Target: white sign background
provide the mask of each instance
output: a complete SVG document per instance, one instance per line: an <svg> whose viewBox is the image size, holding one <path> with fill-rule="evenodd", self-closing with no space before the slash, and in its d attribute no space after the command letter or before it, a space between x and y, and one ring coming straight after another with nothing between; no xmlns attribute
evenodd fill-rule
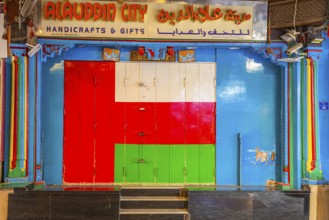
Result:
<svg viewBox="0 0 329 220"><path fill-rule="evenodd" d="M225 40L252 40L253 32L253 6L235 6L213 5L209 5L209 13L211 17L218 7L223 14L221 18L212 20L207 20L202 23L198 20L193 22L192 18L182 20L177 22L180 9L186 14L185 8L186 4L168 3L164 4L158 3L151 3L145 4L128 2L128 6L134 4L139 4L143 6L147 5L147 11L144 16L144 22L136 21L123 21L122 16L122 10L127 13L127 5L115 3L116 9L115 21L104 21L101 19L94 21L92 18L86 21L82 20L69 19L61 20L45 19L44 5L49 1L42 0L42 9L41 24L37 33L38 36L49 37L97 38L101 38L106 39L110 38L117 39L157 39L210 41ZM244 13L252 15L249 20L245 20L238 25L234 21L225 19L225 15L228 9L236 10L235 14L242 18ZM176 15L173 19L163 22L158 22L158 16L162 9L170 15ZM193 5L193 11L196 12L200 7L205 9L206 5ZM97 1L88 3L93 4L98 3L102 5L115 2ZM71 4L76 3L87 3L82 1L69 1ZM140 16L137 10L137 20ZM65 4L62 0L61 5ZM58 2L52 1L56 4Z"/></svg>

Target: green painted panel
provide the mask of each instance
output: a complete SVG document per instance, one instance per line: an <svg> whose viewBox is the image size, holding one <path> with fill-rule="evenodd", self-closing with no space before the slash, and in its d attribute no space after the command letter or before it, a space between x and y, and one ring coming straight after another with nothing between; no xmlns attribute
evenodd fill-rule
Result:
<svg viewBox="0 0 329 220"><path fill-rule="evenodd" d="M200 175L201 173L200 183L215 183L215 145L200 145Z"/></svg>
<svg viewBox="0 0 329 220"><path fill-rule="evenodd" d="M185 183L185 145L171 145L170 154L170 182L173 183Z"/></svg>
<svg viewBox="0 0 329 220"><path fill-rule="evenodd" d="M156 183L170 183L170 149L169 145L157 145L156 148Z"/></svg>
<svg viewBox="0 0 329 220"><path fill-rule="evenodd" d="M199 145L186 145L186 183L199 183L200 175L200 164Z"/></svg>
<svg viewBox="0 0 329 220"><path fill-rule="evenodd" d="M140 160L139 151L139 145L128 144L130 145L126 145L126 182L130 183L128 182L134 183L139 182L139 158Z"/></svg>
<svg viewBox="0 0 329 220"><path fill-rule="evenodd" d="M140 152L139 175L139 182L148 183L154 183L155 181L154 171L155 165L155 146L153 145L144 145L140 146Z"/></svg>
<svg viewBox="0 0 329 220"><path fill-rule="evenodd" d="M117 183L123 183L124 181L124 171L125 173L124 166L124 161L125 157L124 152L124 145L122 144L116 144L115 147L115 165L114 182Z"/></svg>

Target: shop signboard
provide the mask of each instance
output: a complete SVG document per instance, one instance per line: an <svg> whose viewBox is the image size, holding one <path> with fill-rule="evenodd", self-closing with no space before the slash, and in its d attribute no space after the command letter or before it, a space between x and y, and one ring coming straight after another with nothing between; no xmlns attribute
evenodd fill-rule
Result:
<svg viewBox="0 0 329 220"><path fill-rule="evenodd" d="M254 9L253 5L204 5L173 3L136 3L132 2L119 4L115 2L97 1L91 1L89 2L77 0L73 1L55 1L43 0L41 4L41 21L38 27L37 35L42 37L77 38L127 39L143 39L150 40L154 39L175 40L212 41L225 40L253 40Z"/></svg>

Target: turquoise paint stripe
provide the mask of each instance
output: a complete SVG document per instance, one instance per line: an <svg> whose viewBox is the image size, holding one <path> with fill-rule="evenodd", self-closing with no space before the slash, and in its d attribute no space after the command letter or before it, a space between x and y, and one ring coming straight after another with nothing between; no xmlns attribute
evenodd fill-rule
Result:
<svg viewBox="0 0 329 220"><path fill-rule="evenodd" d="M300 130L297 129L302 127L301 126L301 77L301 67L302 63L297 63L296 66L296 83L297 87L296 102L296 124L295 122L296 130L296 145L295 143L296 156L294 161L295 167L295 182L294 189L300 190L302 185L301 181L302 171L302 146L301 144L302 138Z"/></svg>
<svg viewBox="0 0 329 220"><path fill-rule="evenodd" d="M28 106L28 159L28 167L29 181L32 182L34 181L34 145L35 141L34 137L35 133L35 122L34 124L35 116L35 89L36 85L35 82L36 62L37 56L28 59L28 76L27 74L28 80L28 103L30 103Z"/></svg>

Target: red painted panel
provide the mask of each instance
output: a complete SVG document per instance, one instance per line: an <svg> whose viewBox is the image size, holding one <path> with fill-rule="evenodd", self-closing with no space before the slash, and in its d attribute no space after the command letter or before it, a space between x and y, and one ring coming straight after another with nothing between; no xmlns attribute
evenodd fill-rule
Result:
<svg viewBox="0 0 329 220"><path fill-rule="evenodd" d="M216 115L215 117L216 111L216 103L202 103L200 111L201 131L201 143L204 144L215 144L216 132Z"/></svg>
<svg viewBox="0 0 329 220"><path fill-rule="evenodd" d="M155 124L156 126L155 117L155 103L141 103L140 108L142 108L145 110L141 110L142 124L142 129L141 129L143 133L142 138L142 143L155 143Z"/></svg>
<svg viewBox="0 0 329 220"><path fill-rule="evenodd" d="M64 171L63 182L80 183L84 182L87 183L92 183L93 181L94 166L93 162L94 134L93 126L94 110L94 102L93 95L94 91L93 80L93 65L85 62L66 62L65 67L64 110L65 115L64 120L64 165L63 167Z"/></svg>
<svg viewBox="0 0 329 220"><path fill-rule="evenodd" d="M155 143L158 144L170 144L170 140L171 126L169 118L171 116L170 109L170 104L168 103L156 103L156 117L155 115L156 126Z"/></svg>
<svg viewBox="0 0 329 220"><path fill-rule="evenodd" d="M215 103L125 103L126 107L126 120L127 128L126 132L119 135L120 136L126 136L126 143L129 144L205 144L215 144ZM142 111L138 110L142 107ZM117 143L124 143L122 142L114 142Z"/></svg>
<svg viewBox="0 0 329 220"><path fill-rule="evenodd" d="M185 129L186 117L185 110L186 104L187 103L184 102L180 103L170 103L170 116L168 121L170 124L171 129L170 130L170 135L168 139L170 140L170 143L175 144L185 144Z"/></svg>
<svg viewBox="0 0 329 220"><path fill-rule="evenodd" d="M80 67L80 89L79 94L75 94L76 99L79 100L80 112L80 120L77 124L73 125L76 130L80 130L79 139L79 147L78 151L75 155L79 158L78 163L78 182L82 182L93 183L94 181L94 123L94 119L95 115L94 110L94 96L93 75L94 69L92 64L86 63L82 63L86 65Z"/></svg>
<svg viewBox="0 0 329 220"><path fill-rule="evenodd" d="M200 124L201 125L200 121L201 115L202 103L196 102L189 102L187 103L186 104L186 144L200 144L201 142L201 133L202 135L201 128Z"/></svg>
<svg viewBox="0 0 329 220"><path fill-rule="evenodd" d="M126 121L125 119L126 131L125 135L126 137L126 143L137 144L141 144L143 139L142 138L142 131L143 133L142 126L142 113L141 108L143 108L140 103L126 103Z"/></svg>
<svg viewBox="0 0 329 220"><path fill-rule="evenodd" d="M113 62L98 62L95 71L95 83L96 87L95 98L95 120L96 124L95 135L95 161L94 161L96 169L95 172L95 183L103 183L114 182L114 150L113 135L111 132L111 125L114 123L113 118L114 90L114 82L115 66Z"/></svg>
<svg viewBox="0 0 329 220"><path fill-rule="evenodd" d="M110 126L110 131L108 132L111 132L112 136L113 143L124 143L125 136L124 132L125 134L125 103L119 102L113 104L111 112L112 112L111 117L113 122Z"/></svg>
<svg viewBox="0 0 329 220"><path fill-rule="evenodd" d="M63 143L64 148L63 159L63 182L72 182L76 181L78 175L77 166L76 166L78 158L74 156L77 151L78 147L78 143L79 137L78 132L71 126L78 121L79 121L79 117L77 113L78 111L78 105L74 105L75 97L71 94L79 90L79 81L74 79L74 77L80 78L79 69L74 70L74 63L69 62L65 62L64 87L64 138Z"/></svg>

